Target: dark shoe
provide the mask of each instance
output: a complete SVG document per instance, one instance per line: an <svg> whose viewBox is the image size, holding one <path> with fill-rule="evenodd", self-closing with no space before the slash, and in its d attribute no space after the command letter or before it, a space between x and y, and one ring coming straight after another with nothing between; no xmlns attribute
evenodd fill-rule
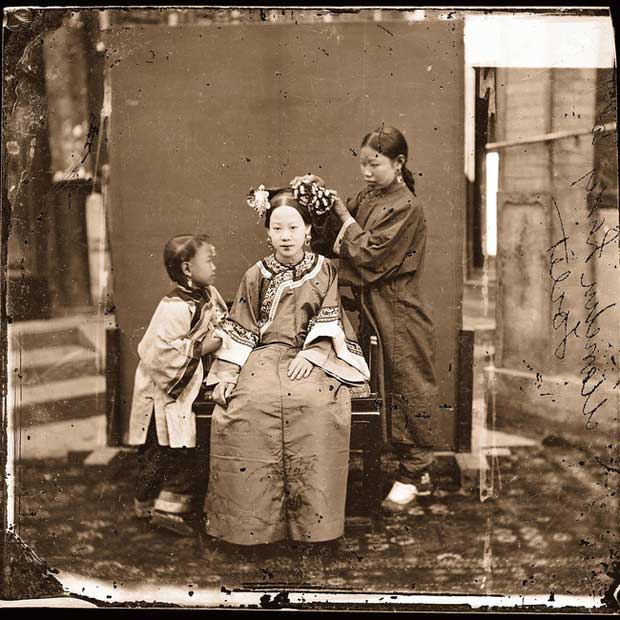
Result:
<svg viewBox="0 0 620 620"><path fill-rule="evenodd" d="M154 501L153 499L147 500L139 500L136 498L134 498L134 516L139 519L144 519L142 520L150 519L153 515Z"/></svg>
<svg viewBox="0 0 620 620"><path fill-rule="evenodd" d="M342 537L333 540L321 543L314 543L316 547L317 551L320 555L322 560L327 563L332 563L340 561L348 561L355 559L355 555L348 547L346 540Z"/></svg>
<svg viewBox="0 0 620 620"><path fill-rule="evenodd" d="M426 472L421 475L420 479L416 482L417 494L419 496L430 496L433 491L433 487L430 474Z"/></svg>
<svg viewBox="0 0 620 620"><path fill-rule="evenodd" d="M183 515L165 512L158 510L154 510L151 520L151 524L156 527L160 527L183 537L193 537L199 535L200 519L192 515Z"/></svg>

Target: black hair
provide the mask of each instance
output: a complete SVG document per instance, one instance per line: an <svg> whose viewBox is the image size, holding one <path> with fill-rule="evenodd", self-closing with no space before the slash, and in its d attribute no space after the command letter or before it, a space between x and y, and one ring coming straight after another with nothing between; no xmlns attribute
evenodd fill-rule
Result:
<svg viewBox="0 0 620 620"><path fill-rule="evenodd" d="M173 237L166 243L163 254L164 262L167 272L171 280L182 286L188 286L188 281L187 277L183 272L182 267L183 263L193 258L196 254L199 248L206 245L213 247L207 234L199 234L191 235L187 234Z"/></svg>
<svg viewBox="0 0 620 620"><path fill-rule="evenodd" d="M271 206L266 212L265 217L265 227L269 228L271 216L278 206L289 206L296 209L300 214L303 220L306 225L312 225L312 218L310 212L304 207L294 198L292 190L289 188L280 188L276 189L269 189L269 199Z"/></svg>
<svg viewBox="0 0 620 620"><path fill-rule="evenodd" d="M394 160L400 155L404 156L404 161L401 172L404 182L410 190L415 196L415 180L413 174L406 165L409 155L407 142L402 133L397 129L393 127L386 127L382 126L367 134L362 140L361 147L368 146L384 156Z"/></svg>

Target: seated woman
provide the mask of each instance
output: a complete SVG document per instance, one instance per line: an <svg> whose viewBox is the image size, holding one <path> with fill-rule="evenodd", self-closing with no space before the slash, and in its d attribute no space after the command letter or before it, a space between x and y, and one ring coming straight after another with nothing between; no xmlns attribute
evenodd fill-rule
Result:
<svg viewBox="0 0 620 620"><path fill-rule="evenodd" d="M309 192L318 188L308 185L280 191L269 201L270 194L262 187L247 200L265 219L269 241L276 252L256 263L245 273L230 314L220 331L223 341L205 383L215 386L213 398L216 402L211 429L210 476L206 506L208 535L239 545L255 545L285 540L323 542L338 539L343 533L348 468L351 413L350 386L362 384L370 378L368 368L339 299L337 269L326 257L303 250L309 242L312 221L320 218L330 206L330 192L321 189L318 196Z"/></svg>

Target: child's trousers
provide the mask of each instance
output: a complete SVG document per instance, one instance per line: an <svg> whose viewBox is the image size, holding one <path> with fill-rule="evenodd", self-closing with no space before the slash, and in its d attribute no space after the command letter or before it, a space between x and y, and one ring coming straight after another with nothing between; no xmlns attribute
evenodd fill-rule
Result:
<svg viewBox="0 0 620 620"><path fill-rule="evenodd" d="M135 497L137 507L151 507L155 510L176 514L184 514L202 510L209 473L201 465L206 461L196 448L173 448L158 445L155 424L155 418L153 414L148 430L145 444L138 450L139 470Z"/></svg>

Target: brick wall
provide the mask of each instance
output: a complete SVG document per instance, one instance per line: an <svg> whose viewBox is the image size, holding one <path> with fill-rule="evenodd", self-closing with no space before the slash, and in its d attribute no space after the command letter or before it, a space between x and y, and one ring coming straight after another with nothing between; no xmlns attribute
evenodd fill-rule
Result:
<svg viewBox="0 0 620 620"><path fill-rule="evenodd" d="M498 234L497 365L503 372L498 402L509 408L509 398L521 400L519 415L529 408L551 419L576 422L576 426L593 423L616 424L618 415L617 362L619 316L618 309L618 234L617 187L602 187L618 183L608 171L617 167L617 152L607 149L603 158L597 153L592 134L501 149L498 203ZM591 130L601 119L601 95L615 106L615 94L600 88L601 73L594 69L500 69L497 73L497 141L521 139L551 132ZM511 384L510 373L519 374L518 390ZM565 417L552 412L562 401ZM601 402L593 417L587 414ZM524 386L533 393L525 397Z"/></svg>

